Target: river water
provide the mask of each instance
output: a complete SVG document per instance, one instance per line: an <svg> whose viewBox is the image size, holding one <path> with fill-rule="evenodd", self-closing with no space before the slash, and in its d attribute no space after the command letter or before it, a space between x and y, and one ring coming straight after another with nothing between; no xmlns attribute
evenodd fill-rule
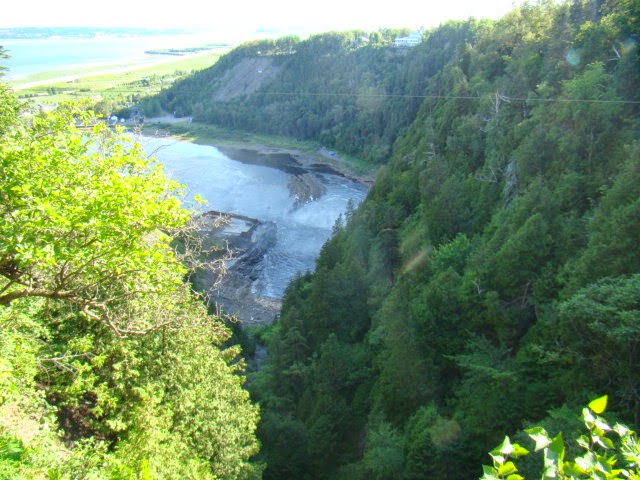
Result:
<svg viewBox="0 0 640 480"><path fill-rule="evenodd" d="M241 161L230 158L217 148L173 139L142 137L142 143L147 152L151 152L164 166L169 177L187 185L189 198L198 193L208 201L206 209L242 215L266 222L274 222L277 228L275 245L264 254L260 277L253 285L254 293L262 297L281 298L287 285L297 273L313 270L318 255L322 246L330 236L338 216L345 211L350 200L356 205L363 200L367 192L367 186L333 172L301 167L289 155L274 155L268 158L255 153L255 161L247 157L247 150L243 153ZM326 191L321 197L296 208L288 187L291 176L310 170L324 184Z"/></svg>

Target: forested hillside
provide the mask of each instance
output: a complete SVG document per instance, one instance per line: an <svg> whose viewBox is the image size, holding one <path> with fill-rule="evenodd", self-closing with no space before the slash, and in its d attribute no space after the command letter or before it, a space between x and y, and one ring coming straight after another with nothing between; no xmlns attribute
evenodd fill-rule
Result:
<svg viewBox="0 0 640 480"><path fill-rule="evenodd" d="M180 205L184 188L171 180L131 139L94 120L80 107L63 106L51 114L35 113L19 103L11 91L0 82L0 479L171 479L260 478L261 467L249 461L260 449L255 434L259 413L242 386L244 381L236 347L225 348L229 333L220 320L211 316L184 280L198 251L182 247L192 236L191 212ZM171 237L179 235L182 242L176 243Z"/></svg>
<svg viewBox="0 0 640 480"><path fill-rule="evenodd" d="M198 251L187 251L190 213L179 204L182 192L137 146L70 106L49 114L29 112L2 83L0 91L0 478L204 478L259 478L276 479L469 479L481 477L488 452L510 435L523 445L532 424L574 440L581 432L580 407L608 393L610 417L640 428L640 5L637 0L574 0L558 5L546 1L517 8L499 21L451 22L424 33L424 42L414 48L393 48L394 31L333 33L244 44L212 66L162 92L159 99L168 111L221 125L312 140L379 165L378 176L365 202L336 223L334 236L323 248L315 272L298 276L288 288L279 320L259 334L269 353L267 366L252 375L249 389L263 417L245 392L236 347L227 348L228 332L184 283ZM540 478L541 464L525 458L519 466L526 478ZM587 412L585 418L604 449L612 442L597 433L606 426ZM589 404L597 414L604 408L598 400ZM507 468L493 478L510 478ZM499 453L515 451L503 442ZM580 447L567 443L570 454Z"/></svg>
<svg viewBox="0 0 640 480"><path fill-rule="evenodd" d="M457 24L431 33L426 43L414 49L396 49L391 46L394 38L403 32L391 30L369 34L358 31L320 34L303 41L293 37L247 43L237 48L213 66L177 83L173 88L161 93L161 103L165 109L178 115L192 115L194 120L248 130L315 140L327 146L378 163L387 162L394 141L412 122L421 103L427 79L438 72L459 43L467 37L471 25ZM226 87L232 82L236 87L231 91ZM239 67L253 65L253 70Z"/></svg>
<svg viewBox="0 0 640 480"><path fill-rule="evenodd" d="M364 38L361 32L315 36L306 41L243 46L221 63L165 93L166 106L200 120L312 139L384 164L368 197L324 247L314 273L301 276L289 286L280 320L265 334L270 362L252 381L252 391L263 407L261 435L268 479L302 478L467 479L480 477L487 452L507 434L514 434L535 422L571 437L579 426L579 408L598 394L609 393L612 414L636 426L640 424L639 368L640 312L640 63L639 58L640 6L636 0L577 0L557 5L548 2L520 7L498 21L451 22L425 34L424 44L406 51L385 46L383 35ZM212 100L217 79L239 56L268 56L279 70L251 94L227 100Z"/></svg>

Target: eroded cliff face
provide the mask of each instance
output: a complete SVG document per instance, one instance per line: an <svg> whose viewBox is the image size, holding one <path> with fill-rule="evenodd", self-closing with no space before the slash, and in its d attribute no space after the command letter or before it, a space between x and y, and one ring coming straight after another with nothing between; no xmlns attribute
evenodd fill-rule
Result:
<svg viewBox="0 0 640 480"><path fill-rule="evenodd" d="M282 67L276 66L272 58L268 57L255 57L251 58L244 58L227 70L224 74L216 83L212 97L212 100L218 102L225 102L244 95L250 95L264 85L270 82L279 72Z"/></svg>

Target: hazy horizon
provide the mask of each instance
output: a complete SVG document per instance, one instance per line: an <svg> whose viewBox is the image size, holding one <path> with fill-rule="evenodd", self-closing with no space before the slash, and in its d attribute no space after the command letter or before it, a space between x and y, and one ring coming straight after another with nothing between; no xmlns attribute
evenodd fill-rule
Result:
<svg viewBox="0 0 640 480"><path fill-rule="evenodd" d="M374 4L360 0L349 2L338 0L326 0L321 4L302 4L288 0L274 0L267 2L248 0L240 4L203 4L195 0L183 0L178 8L167 9L159 8L157 3L146 0L131 2L127 0L112 0L107 8L89 12L85 3L78 0L63 0L53 3L43 0L24 0L6 11L0 19L0 28L39 27L141 28L162 29L171 28L215 31L224 36L241 38L245 35L259 32L282 35L293 34L303 35L326 31L359 29L373 31L383 28L427 28L434 27L448 20L474 18L500 18L523 0L450 0L446 2L408 1L395 6L388 3Z"/></svg>

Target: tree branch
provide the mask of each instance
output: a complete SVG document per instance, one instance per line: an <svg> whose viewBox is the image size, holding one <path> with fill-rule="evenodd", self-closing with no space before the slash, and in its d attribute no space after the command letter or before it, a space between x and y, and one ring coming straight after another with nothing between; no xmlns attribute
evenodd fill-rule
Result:
<svg viewBox="0 0 640 480"><path fill-rule="evenodd" d="M77 293L74 291L54 291L42 289L34 289L29 288L25 289L19 290L0 295L0 305L6 306L16 299L30 297L42 297L52 299L69 299Z"/></svg>

